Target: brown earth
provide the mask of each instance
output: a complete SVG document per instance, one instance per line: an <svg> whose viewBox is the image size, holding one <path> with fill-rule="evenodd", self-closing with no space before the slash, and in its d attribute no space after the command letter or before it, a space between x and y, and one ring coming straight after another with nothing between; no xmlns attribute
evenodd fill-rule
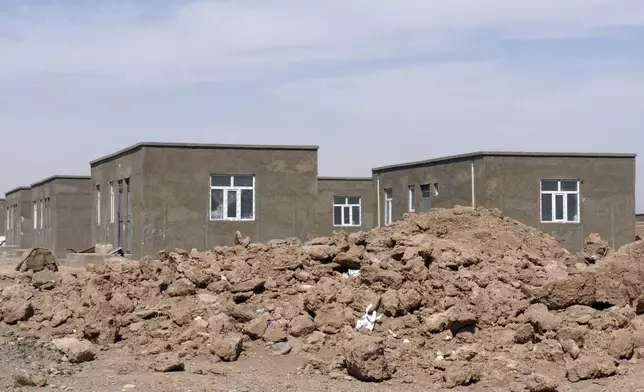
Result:
<svg viewBox="0 0 644 392"><path fill-rule="evenodd" d="M297 380L327 379L342 383L349 378L395 385L403 383L440 389L466 385L479 389L548 391L627 372L627 361L635 362L644 352L644 298L644 244L637 242L614 251L596 235L588 237L585 252L571 255L550 236L501 215L497 210L458 208L447 210L438 209L423 215L412 214L388 227L350 235L340 232L329 238L317 238L302 245L297 239L277 240L258 245L238 234L234 247L219 247L207 252L168 251L135 262L116 258L82 272L5 272L1 281L0 316L13 344L18 336L39 339L32 356L61 360L69 370L90 369L111 358L130 358L139 366L177 378L175 372L212 374L212 368L238 367L240 363L255 363L264 370L280 363L291 370ZM355 324L370 303L382 316L372 331L355 331ZM47 377L39 367L33 377Z"/></svg>

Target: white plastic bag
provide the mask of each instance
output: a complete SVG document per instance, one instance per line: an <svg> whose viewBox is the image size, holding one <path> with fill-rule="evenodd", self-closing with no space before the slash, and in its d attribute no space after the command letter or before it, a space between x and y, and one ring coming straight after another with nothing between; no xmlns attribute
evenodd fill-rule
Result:
<svg viewBox="0 0 644 392"><path fill-rule="evenodd" d="M376 322L383 316L381 315L378 316L376 311L370 312L370 309L374 306L371 304L369 304L366 309L365 314L361 318L357 320L356 325L356 330L361 330L366 329L372 332Z"/></svg>

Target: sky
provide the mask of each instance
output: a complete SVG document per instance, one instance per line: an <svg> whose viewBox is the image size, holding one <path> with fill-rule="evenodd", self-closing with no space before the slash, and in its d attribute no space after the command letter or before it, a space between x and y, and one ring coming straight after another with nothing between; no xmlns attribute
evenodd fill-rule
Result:
<svg viewBox="0 0 644 392"><path fill-rule="evenodd" d="M213 1L141 0L0 0L0 137L4 146L0 153L0 193L58 174L89 175L89 161L141 141L319 145L319 174L325 176L370 176L372 167L482 150L604 152L644 153L644 0L453 0L447 1L425 0L223 0ZM640 157L637 167L637 210L644 213L644 168Z"/></svg>

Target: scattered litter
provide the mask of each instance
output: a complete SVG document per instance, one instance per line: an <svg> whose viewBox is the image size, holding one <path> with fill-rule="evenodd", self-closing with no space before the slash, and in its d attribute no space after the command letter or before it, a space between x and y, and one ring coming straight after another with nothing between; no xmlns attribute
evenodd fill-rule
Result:
<svg viewBox="0 0 644 392"><path fill-rule="evenodd" d="M360 273L360 269L349 269L347 272L348 275L353 277L354 276L358 276Z"/></svg>
<svg viewBox="0 0 644 392"><path fill-rule="evenodd" d="M263 308L257 308L255 312L259 314L263 313L265 309Z"/></svg>
<svg viewBox="0 0 644 392"><path fill-rule="evenodd" d="M268 328L273 325L274 325L276 321L274 320L267 320L267 324L266 328Z"/></svg>
<svg viewBox="0 0 644 392"><path fill-rule="evenodd" d="M409 344L410 342L410 340L408 339L404 339L403 342L403 344Z"/></svg>
<svg viewBox="0 0 644 392"><path fill-rule="evenodd" d="M365 314L361 318L357 320L356 329L361 330L366 329L372 332L376 321L378 321L383 315L377 316L377 311L370 311L374 304L369 304L366 309Z"/></svg>
<svg viewBox="0 0 644 392"><path fill-rule="evenodd" d="M393 337L396 338L398 337L397 334L396 334L391 330L386 331Z"/></svg>

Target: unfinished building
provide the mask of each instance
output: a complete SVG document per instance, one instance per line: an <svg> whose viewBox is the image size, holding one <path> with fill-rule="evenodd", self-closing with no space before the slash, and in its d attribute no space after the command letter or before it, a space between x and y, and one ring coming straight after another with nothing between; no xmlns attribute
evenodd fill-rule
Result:
<svg viewBox="0 0 644 392"><path fill-rule="evenodd" d="M553 235L568 251L582 250L584 238L592 233L598 233L615 248L633 241L635 237L635 154L564 153L488 152L477 152L467 154L387 166L373 169L373 185L376 192L376 226L387 225L409 211L426 212L432 207L479 206L498 209L508 216Z"/></svg>
<svg viewBox="0 0 644 392"><path fill-rule="evenodd" d="M318 180L318 146L269 146L166 143L139 143L125 149L91 162L92 194L92 244L112 244L135 258L168 248L207 249L217 245L231 245L236 231L262 242L278 238L295 237L304 240L321 235L329 235L335 218L333 214L336 209L333 196L344 197L343 207L349 207L349 214L338 227L354 229L372 227L373 191L364 193L369 180ZM319 183L323 183L324 201L319 198ZM359 209L354 208L355 197L359 198ZM353 215L357 210L361 217Z"/></svg>
<svg viewBox="0 0 644 392"><path fill-rule="evenodd" d="M5 199L4 198L0 198L0 222L3 222L0 226L0 237L5 237L6 239L6 232L8 228L9 224L8 218L9 216L7 212L8 212L8 208L6 205Z"/></svg>
<svg viewBox="0 0 644 392"><path fill-rule="evenodd" d="M32 232L31 228L32 222L32 209L31 191L29 187L19 187L9 191L5 195L5 204L8 217L7 221L6 240L6 245L14 246L19 249L24 249L32 247Z"/></svg>
<svg viewBox="0 0 644 392"><path fill-rule="evenodd" d="M31 202L32 222L31 229L32 247L46 247L51 249L60 257L64 256L70 249L79 250L89 247L91 243L91 176L76 176L54 175L31 185Z"/></svg>

